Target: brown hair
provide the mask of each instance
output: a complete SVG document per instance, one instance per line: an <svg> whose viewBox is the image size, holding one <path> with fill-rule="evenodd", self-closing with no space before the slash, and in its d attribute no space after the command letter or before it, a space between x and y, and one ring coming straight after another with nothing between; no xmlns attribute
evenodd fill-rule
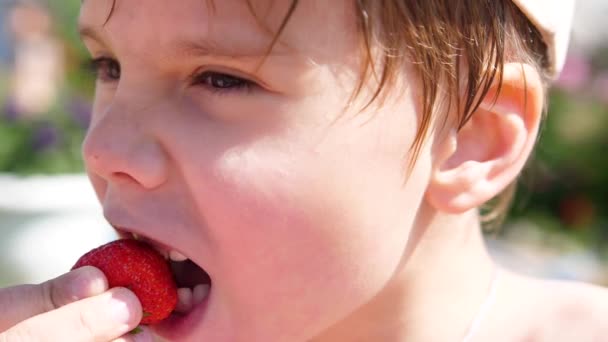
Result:
<svg viewBox="0 0 608 342"><path fill-rule="evenodd" d="M406 63L412 66L421 80L422 94L422 112L417 136L411 148L410 168L417 157L431 126L434 115L442 115L445 121L452 108L457 108L456 126L459 130L466 124L476 110L496 79L501 83L503 67L506 62L518 61L528 63L536 68L547 85L550 77L545 45L540 34L536 28L511 0L357 0L358 14L367 60L358 91L368 77L377 77L378 85L372 101L386 92ZM503 222L514 196L516 187L515 182L483 208L481 218L487 228L494 227ZM371 42L377 42L382 45L377 56L372 56L373 47ZM372 61L382 61L377 71Z"/></svg>
<svg viewBox="0 0 608 342"><path fill-rule="evenodd" d="M456 125L460 129L466 124L497 78L500 84L504 63L509 62L524 62L536 67L546 84L549 79L549 74L546 48L541 35L535 27L511 0L356 0L356 10L359 28L362 39L362 51L365 62L351 100L358 96L364 85L370 78L374 78L378 85L366 106L377 100L381 100L396 81L396 76L406 65L412 67L421 80L422 104L421 118L416 138L411 148L410 168L416 160L435 115L444 115L445 120L453 107L457 109ZM482 221L496 224L501 222L508 210L515 191L515 182L491 202L492 206L482 216ZM276 32L268 51L272 49L297 7L299 0L292 0L279 28ZM252 0L246 0L249 7L253 12ZM109 18L114 10L113 2Z"/></svg>

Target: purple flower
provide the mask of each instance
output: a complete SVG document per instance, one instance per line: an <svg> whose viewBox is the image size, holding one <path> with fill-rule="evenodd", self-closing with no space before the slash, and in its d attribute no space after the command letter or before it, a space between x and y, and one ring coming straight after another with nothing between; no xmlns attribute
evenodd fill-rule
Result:
<svg viewBox="0 0 608 342"><path fill-rule="evenodd" d="M601 101L606 104L608 104L608 71L602 71L596 78L593 85L593 91L595 96Z"/></svg>
<svg viewBox="0 0 608 342"><path fill-rule="evenodd" d="M2 115L4 119L10 122L13 122L17 120L19 116L19 111L14 101L9 98L6 102L2 107Z"/></svg>
<svg viewBox="0 0 608 342"><path fill-rule="evenodd" d="M580 90L589 83L591 75L591 64L588 58L581 54L570 54L567 59L559 78L555 84L560 88L570 92L574 92Z"/></svg>
<svg viewBox="0 0 608 342"><path fill-rule="evenodd" d="M45 123L36 128L37 129L33 132L32 141L32 148L37 151L43 151L48 149L54 146L58 141L59 135L57 129L50 123Z"/></svg>
<svg viewBox="0 0 608 342"><path fill-rule="evenodd" d="M82 128L86 129L89 125L91 120L92 107L89 101L78 98L74 98L69 105L69 110L75 122L79 124Z"/></svg>

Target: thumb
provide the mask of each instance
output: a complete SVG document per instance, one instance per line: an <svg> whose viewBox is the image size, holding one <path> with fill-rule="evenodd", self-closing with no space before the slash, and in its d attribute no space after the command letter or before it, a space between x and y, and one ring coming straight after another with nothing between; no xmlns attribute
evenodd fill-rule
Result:
<svg viewBox="0 0 608 342"><path fill-rule="evenodd" d="M108 283L104 274L99 269L88 266L80 268L38 285L24 285L0 289L0 332L4 331L16 324L29 318L45 312L53 310L70 303L105 292L108 288Z"/></svg>
<svg viewBox="0 0 608 342"><path fill-rule="evenodd" d="M49 342L54 341L72 341L76 342L109 341L119 338L133 329L138 325L142 317L141 305L135 294L124 288L114 288L102 294L66 305L60 308L34 317L20 323L0 335L0 341L22 342L31 341Z"/></svg>

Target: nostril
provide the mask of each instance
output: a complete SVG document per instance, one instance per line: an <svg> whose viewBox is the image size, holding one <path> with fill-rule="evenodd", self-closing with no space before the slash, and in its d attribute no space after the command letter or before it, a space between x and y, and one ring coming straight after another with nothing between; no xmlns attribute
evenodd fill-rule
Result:
<svg viewBox="0 0 608 342"><path fill-rule="evenodd" d="M138 183L136 179L128 174L129 173L121 172L116 172L112 173L112 175L113 178L118 181L125 181L134 182Z"/></svg>
<svg viewBox="0 0 608 342"><path fill-rule="evenodd" d="M83 143L82 151L86 167L88 171L107 181L114 181L139 185L147 189L153 189L163 184L168 176L168 158L165 151L160 145L152 132L139 131L128 126L124 127L112 124L112 122L101 121L90 129Z"/></svg>

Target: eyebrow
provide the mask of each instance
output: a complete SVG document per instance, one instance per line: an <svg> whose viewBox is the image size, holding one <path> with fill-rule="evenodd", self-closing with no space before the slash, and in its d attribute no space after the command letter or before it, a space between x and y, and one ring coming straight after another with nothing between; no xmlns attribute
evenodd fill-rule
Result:
<svg viewBox="0 0 608 342"><path fill-rule="evenodd" d="M174 55L187 57L208 56L235 58L255 58L286 55L291 51L283 42L277 41L269 52L270 39L267 44L257 43L251 43L252 39L226 40L222 42L212 39L205 39L191 40L183 39L172 43L171 50L174 51ZM78 29L81 39L90 39L102 43L106 41L97 30L93 27L82 24L80 24Z"/></svg>

